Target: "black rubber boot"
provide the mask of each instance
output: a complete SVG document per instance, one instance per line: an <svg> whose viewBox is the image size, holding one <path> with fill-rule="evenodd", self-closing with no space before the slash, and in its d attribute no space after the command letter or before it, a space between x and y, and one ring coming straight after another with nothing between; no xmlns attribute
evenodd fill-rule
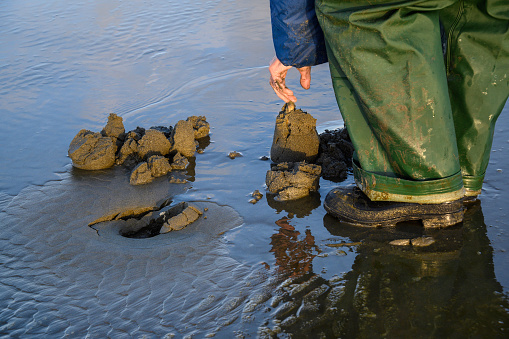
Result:
<svg viewBox="0 0 509 339"><path fill-rule="evenodd" d="M467 188L465 189L466 191L465 196L463 199L463 201L464 205L468 207L473 204L479 201L478 196L480 193L481 195L481 190L479 190L475 191Z"/></svg>
<svg viewBox="0 0 509 339"><path fill-rule="evenodd" d="M428 228L446 227L454 225L463 220L464 210L462 199L450 202L435 204L423 204L396 202L380 201L371 201L361 190L356 187L345 187L333 189L325 198L324 207L329 214L347 223L360 226L380 227L385 226L395 226L398 222L414 220L421 220L424 226Z"/></svg>

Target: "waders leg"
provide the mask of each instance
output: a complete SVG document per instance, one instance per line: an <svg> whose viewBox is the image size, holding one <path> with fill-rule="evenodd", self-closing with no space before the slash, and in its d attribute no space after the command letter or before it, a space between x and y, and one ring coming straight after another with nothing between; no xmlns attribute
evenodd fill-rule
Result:
<svg viewBox="0 0 509 339"><path fill-rule="evenodd" d="M480 193L488 162L492 145L495 124L507 100L509 92L509 2L493 0L462 0L451 6L440 11L440 18L447 33L447 42L446 65L450 98L455 127L460 163L467 195L476 196Z"/></svg>
<svg viewBox="0 0 509 339"><path fill-rule="evenodd" d="M439 10L454 3L455 1L354 1L318 0L316 12L328 46L328 55L335 92L344 119L355 147L354 176L357 184L372 201L394 201L427 204L441 203L462 199L464 192L449 95L440 35ZM350 102L356 101L357 109L344 100L350 90Z"/></svg>

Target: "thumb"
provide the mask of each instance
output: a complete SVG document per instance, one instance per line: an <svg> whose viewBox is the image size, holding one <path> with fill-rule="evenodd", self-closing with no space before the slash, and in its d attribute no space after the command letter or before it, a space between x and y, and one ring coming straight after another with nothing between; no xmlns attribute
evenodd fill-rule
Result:
<svg viewBox="0 0 509 339"><path fill-rule="evenodd" d="M301 86L306 90L310 88L311 76L311 66L305 66L307 67L298 68L298 72L299 71L301 75L300 82Z"/></svg>

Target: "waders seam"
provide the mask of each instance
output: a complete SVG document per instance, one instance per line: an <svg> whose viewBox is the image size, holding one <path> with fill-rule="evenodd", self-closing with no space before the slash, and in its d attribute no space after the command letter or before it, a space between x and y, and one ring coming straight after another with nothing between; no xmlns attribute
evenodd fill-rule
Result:
<svg viewBox="0 0 509 339"><path fill-rule="evenodd" d="M449 77L450 73L450 63L452 62L451 57L452 59L452 47L451 49L453 39L453 35L454 31L458 25L464 12L464 0L460 0L459 5L459 7L457 15L454 21L451 26L447 35L447 43L446 64L446 73Z"/></svg>

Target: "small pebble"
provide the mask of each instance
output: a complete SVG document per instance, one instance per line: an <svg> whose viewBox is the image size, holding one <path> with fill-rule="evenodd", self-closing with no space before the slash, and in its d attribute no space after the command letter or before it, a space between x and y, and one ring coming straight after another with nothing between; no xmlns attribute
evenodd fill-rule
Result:
<svg viewBox="0 0 509 339"><path fill-rule="evenodd" d="M229 159L234 159L238 157L242 157L243 156L242 153L234 151L233 151L229 153L228 156L229 157L231 158Z"/></svg>
<svg viewBox="0 0 509 339"><path fill-rule="evenodd" d="M411 240L412 246L417 247L424 247L432 245L435 241L432 237L420 237Z"/></svg>
<svg viewBox="0 0 509 339"><path fill-rule="evenodd" d="M398 240L394 240L389 243L390 245L399 246L409 246L410 244L410 239L396 239Z"/></svg>
<svg viewBox="0 0 509 339"><path fill-rule="evenodd" d="M258 200L262 199L263 195L259 190L254 190L256 191L252 192L251 196L255 198L257 200Z"/></svg>

